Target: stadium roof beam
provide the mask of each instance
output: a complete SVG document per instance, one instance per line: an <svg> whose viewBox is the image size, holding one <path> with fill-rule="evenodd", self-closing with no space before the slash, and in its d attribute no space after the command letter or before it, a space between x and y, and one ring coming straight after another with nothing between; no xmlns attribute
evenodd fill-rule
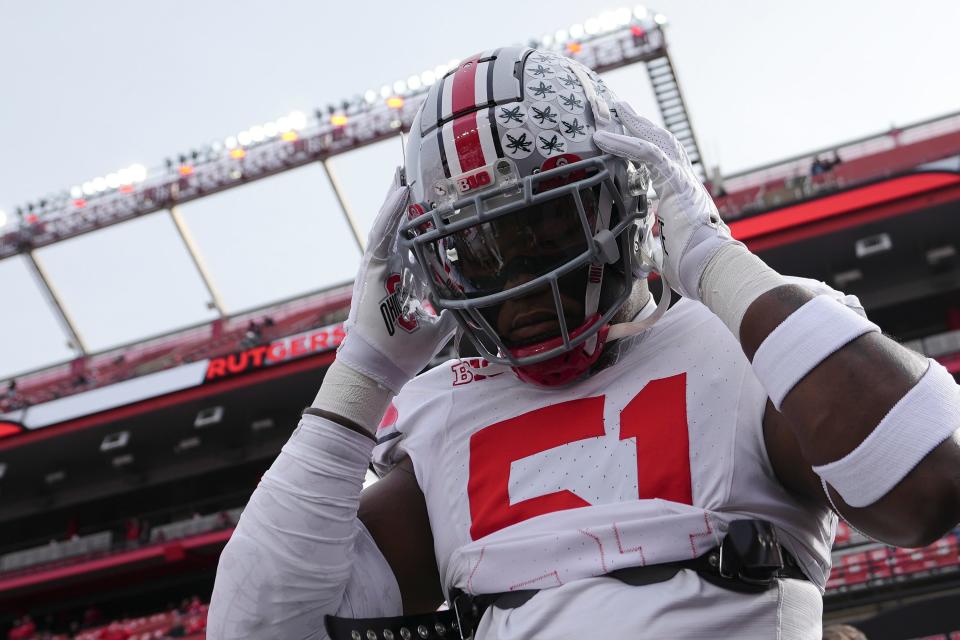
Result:
<svg viewBox="0 0 960 640"><path fill-rule="evenodd" d="M221 295L215 287L198 246L190 233L189 229L177 207L171 207L169 210L170 216L179 235L210 297L210 302L215 308L221 318L226 316Z"/></svg>
<svg viewBox="0 0 960 640"><path fill-rule="evenodd" d="M318 108L316 121L309 125L298 111L274 123L251 128L203 151L181 156L178 167L170 160L167 168L143 177L137 166L136 179L120 188L97 191L85 198L59 200L0 238L0 258L50 244L106 226L177 205L366 146L408 130L432 83L456 65L455 60L431 70L385 86L328 108L329 114ZM640 8L616 10L531 41L529 45L564 53L600 73L637 63L653 63L667 57L667 46L664 34L665 16Z"/></svg>
<svg viewBox="0 0 960 640"><path fill-rule="evenodd" d="M69 339L71 348L76 351L79 358L89 354L85 344L70 317L63 303L33 252L26 252L27 263L32 274L46 297L50 305L54 310L58 320Z"/></svg>
<svg viewBox="0 0 960 640"><path fill-rule="evenodd" d="M347 200L344 196L338 180L327 158L320 162L323 168L346 221L351 231L351 233L362 255L365 250L365 240Z"/></svg>

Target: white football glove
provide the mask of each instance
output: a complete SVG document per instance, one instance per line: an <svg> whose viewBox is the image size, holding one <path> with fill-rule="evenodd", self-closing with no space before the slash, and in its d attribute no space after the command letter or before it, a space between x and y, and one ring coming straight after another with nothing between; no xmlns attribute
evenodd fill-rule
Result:
<svg viewBox="0 0 960 640"><path fill-rule="evenodd" d="M345 327L346 335L338 350L337 359L342 363L377 382L395 394L424 368L454 333L456 324L451 314L445 310L438 316L429 312L417 298L411 295L412 274L404 266L404 257L397 254L396 245L397 232L408 203L408 189L396 179L373 225L354 285L351 307Z"/></svg>
<svg viewBox="0 0 960 640"><path fill-rule="evenodd" d="M700 301L700 280L706 265L722 246L737 242L731 236L729 228L721 219L712 199L696 175L682 146L672 134L639 115L625 102L619 101L615 105L620 120L631 136L598 131L593 136L594 143L605 152L645 164L650 171L652 184L660 199L657 212L662 250L652 256L661 275L671 287L686 297Z"/></svg>

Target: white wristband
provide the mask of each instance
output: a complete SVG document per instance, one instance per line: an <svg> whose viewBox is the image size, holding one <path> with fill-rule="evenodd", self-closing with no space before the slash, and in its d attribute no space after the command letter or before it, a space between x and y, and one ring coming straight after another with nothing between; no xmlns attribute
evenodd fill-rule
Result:
<svg viewBox="0 0 960 640"><path fill-rule="evenodd" d="M312 404L314 408L326 410L355 422L374 434L394 394L390 391L365 375L357 372L338 358L328 368L316 397Z"/></svg>
<svg viewBox="0 0 960 640"><path fill-rule="evenodd" d="M786 395L813 369L834 352L865 333L879 331L879 327L836 300L826 295L820 295L806 303L789 316L767 336L756 351L752 364L753 370L778 411Z"/></svg>
<svg viewBox="0 0 960 640"><path fill-rule="evenodd" d="M904 478L926 455L960 428L960 389L949 372L936 361L931 360L928 369L914 387L896 403L879 424L859 446L839 460L812 469L837 492L852 507L865 507L879 500Z"/></svg>

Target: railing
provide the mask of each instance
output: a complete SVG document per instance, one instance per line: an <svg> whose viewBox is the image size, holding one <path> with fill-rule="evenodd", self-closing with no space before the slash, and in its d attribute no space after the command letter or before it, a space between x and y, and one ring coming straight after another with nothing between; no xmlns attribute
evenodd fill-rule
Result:
<svg viewBox="0 0 960 640"><path fill-rule="evenodd" d="M33 548L8 553L0 556L0 572L7 572L22 569L33 565L44 564L110 551L113 543L113 534L109 531L101 532L64 541L52 541L48 544Z"/></svg>
<svg viewBox="0 0 960 640"><path fill-rule="evenodd" d="M785 161L726 177L720 183L712 185L718 208L725 219L732 220L750 214L786 205L799 200L912 170L918 167L947 158L957 158L956 167L960 170L960 112L932 120L795 157ZM826 155L828 159L839 158L840 162L814 175L811 170L814 160Z"/></svg>
<svg viewBox="0 0 960 640"><path fill-rule="evenodd" d="M960 131L960 111L885 132L872 135L842 144L824 148L770 164L736 173L724 178L723 185L728 194L732 194L771 183L791 178L809 176L812 162L815 158L829 154L838 153L844 162L871 155L901 146L910 145Z"/></svg>
<svg viewBox="0 0 960 640"><path fill-rule="evenodd" d="M138 540L119 540L112 531L104 531L64 541L53 541L44 545L8 553L0 557L0 578L31 573L51 568L78 564L88 560L191 537L214 531L234 528L238 522L243 509L239 507L206 515L196 515L191 518L154 527L150 531L149 540L142 543Z"/></svg>

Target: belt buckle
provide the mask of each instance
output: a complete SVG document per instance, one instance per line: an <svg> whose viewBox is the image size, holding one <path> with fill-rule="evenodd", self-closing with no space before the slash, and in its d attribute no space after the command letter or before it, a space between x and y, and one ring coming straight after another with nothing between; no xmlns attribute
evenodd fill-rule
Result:
<svg viewBox="0 0 960 640"><path fill-rule="evenodd" d="M455 618L455 622L460 640L470 640L473 636L475 628L477 622L476 618L477 608L472 596L465 592L457 590L451 594L450 603L450 607L454 614Z"/></svg>

